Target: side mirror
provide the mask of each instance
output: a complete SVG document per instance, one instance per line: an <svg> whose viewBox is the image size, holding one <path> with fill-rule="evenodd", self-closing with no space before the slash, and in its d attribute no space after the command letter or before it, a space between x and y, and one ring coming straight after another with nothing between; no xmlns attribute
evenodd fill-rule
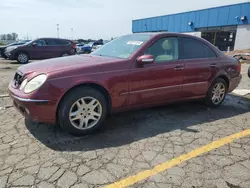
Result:
<svg viewBox="0 0 250 188"><path fill-rule="evenodd" d="M155 59L154 60L154 56L150 55L141 55L143 56L139 56L137 59L137 63L141 66L143 66L145 64L153 64Z"/></svg>
<svg viewBox="0 0 250 188"><path fill-rule="evenodd" d="M33 43L32 44L33 47L39 45L35 42Z"/></svg>

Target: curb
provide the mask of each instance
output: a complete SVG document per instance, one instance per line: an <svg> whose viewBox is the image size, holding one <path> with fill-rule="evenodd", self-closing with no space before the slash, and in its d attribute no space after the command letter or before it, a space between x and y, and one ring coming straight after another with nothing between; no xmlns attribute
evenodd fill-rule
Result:
<svg viewBox="0 0 250 188"><path fill-rule="evenodd" d="M0 95L0 98L4 98L11 97L7 94L2 94L4 95Z"/></svg>

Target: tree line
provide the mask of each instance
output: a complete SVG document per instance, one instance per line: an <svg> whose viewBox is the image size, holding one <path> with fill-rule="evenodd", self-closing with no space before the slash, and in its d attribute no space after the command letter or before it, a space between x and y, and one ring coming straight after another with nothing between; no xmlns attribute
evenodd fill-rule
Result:
<svg viewBox="0 0 250 188"><path fill-rule="evenodd" d="M6 34L1 34L0 37L1 40L17 40L18 36L18 34L16 33L10 33Z"/></svg>

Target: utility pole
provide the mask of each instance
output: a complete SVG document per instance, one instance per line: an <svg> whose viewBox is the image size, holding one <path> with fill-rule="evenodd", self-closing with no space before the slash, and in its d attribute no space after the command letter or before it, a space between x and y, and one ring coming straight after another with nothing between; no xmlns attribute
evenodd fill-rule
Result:
<svg viewBox="0 0 250 188"><path fill-rule="evenodd" d="M73 28L71 28L71 37L73 41Z"/></svg>
<svg viewBox="0 0 250 188"><path fill-rule="evenodd" d="M59 24L57 24L57 36L59 39Z"/></svg>

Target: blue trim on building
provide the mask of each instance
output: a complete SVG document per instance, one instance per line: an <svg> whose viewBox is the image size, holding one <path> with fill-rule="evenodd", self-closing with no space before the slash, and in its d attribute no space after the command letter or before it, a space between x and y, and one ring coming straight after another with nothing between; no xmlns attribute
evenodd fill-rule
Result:
<svg viewBox="0 0 250 188"><path fill-rule="evenodd" d="M190 32L195 31L196 28L212 27L223 26L237 25L250 24L250 2L245 2L247 3L243 3L218 7L199 10L181 13L162 16L133 20L132 23L132 33L143 32L165 31L172 32ZM242 16L246 16L245 22L240 19ZM188 22L193 22L192 26L188 25Z"/></svg>

